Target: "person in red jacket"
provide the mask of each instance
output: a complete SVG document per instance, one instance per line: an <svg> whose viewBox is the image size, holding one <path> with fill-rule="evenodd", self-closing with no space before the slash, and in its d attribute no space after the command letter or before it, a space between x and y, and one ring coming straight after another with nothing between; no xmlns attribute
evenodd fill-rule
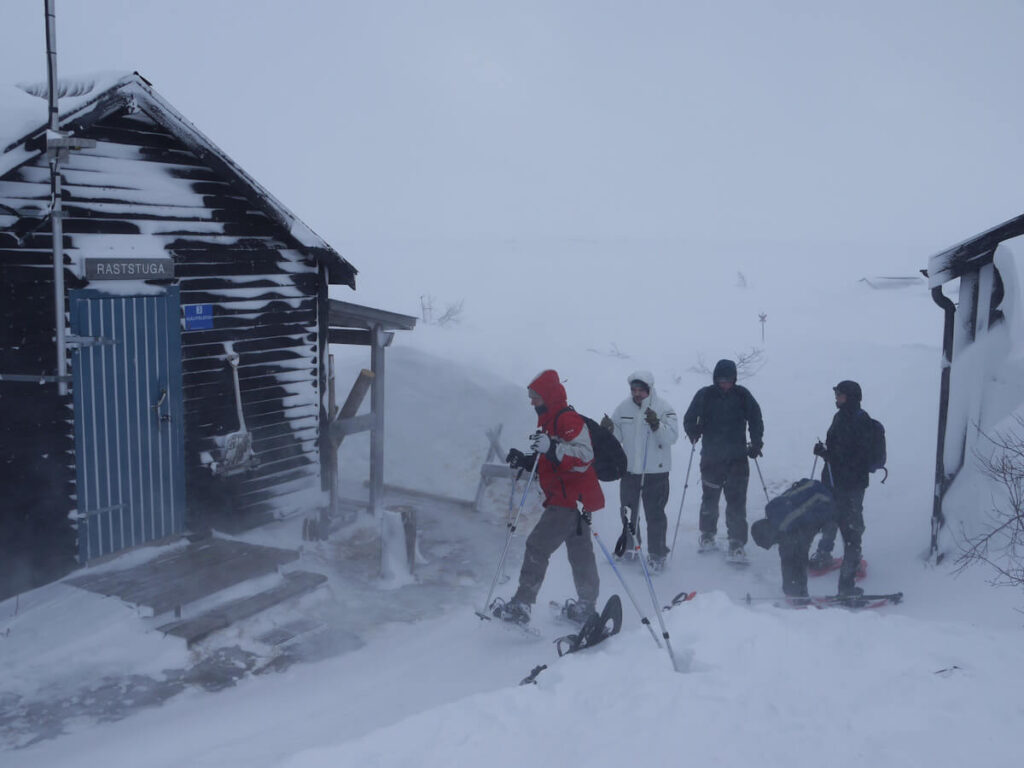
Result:
<svg viewBox="0 0 1024 768"><path fill-rule="evenodd" d="M590 514L604 507L604 498L593 464L594 454L589 432L582 417L567 406L567 395L555 370L544 370L529 384L528 395L538 415L538 430L531 439L532 455L512 448L506 460L514 468L535 469L544 498L544 511L528 537L517 591L509 601L496 600L492 607L493 615L503 620L521 624L529 623L531 607L535 602L552 555L564 542L578 595L577 601L567 601L567 617L583 623L594 612L599 590L599 579L590 531Z"/></svg>

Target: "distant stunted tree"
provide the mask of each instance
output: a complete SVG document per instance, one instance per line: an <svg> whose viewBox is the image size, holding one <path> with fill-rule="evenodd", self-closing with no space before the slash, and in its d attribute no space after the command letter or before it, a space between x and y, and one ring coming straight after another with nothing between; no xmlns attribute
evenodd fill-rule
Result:
<svg viewBox="0 0 1024 768"><path fill-rule="evenodd" d="M764 350L760 348L752 347L747 353L737 353L734 357L736 363L738 379L748 379L753 378L766 362ZM690 372L701 373L711 376L713 370L708 366L704 354L699 354L695 365L690 367Z"/></svg>
<svg viewBox="0 0 1024 768"><path fill-rule="evenodd" d="M961 536L960 553L955 563L957 573L976 563L984 563L996 572L990 583L996 586L1024 586L1024 417L1016 416L1018 429L982 435L992 446L988 455L977 449L975 455L982 473L997 484L1000 494L993 494L993 506L987 513L987 521L981 533Z"/></svg>

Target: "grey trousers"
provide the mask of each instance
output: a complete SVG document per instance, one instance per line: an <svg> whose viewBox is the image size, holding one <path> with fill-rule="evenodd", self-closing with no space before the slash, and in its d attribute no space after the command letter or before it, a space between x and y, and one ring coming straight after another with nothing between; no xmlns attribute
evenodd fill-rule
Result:
<svg viewBox="0 0 1024 768"><path fill-rule="evenodd" d="M579 512L572 508L550 506L545 508L540 518L527 539L524 558L515 599L533 605L545 576L551 555L564 543L566 547L568 557L579 600L595 604L599 593L599 580L590 527L581 520Z"/></svg>
<svg viewBox="0 0 1024 768"><path fill-rule="evenodd" d="M643 478L642 504L647 524L647 546L649 555L653 557L665 557L670 553L666 544L667 520L665 509L670 494L669 472L642 475L626 473L620 480L620 503L635 510L641 498L641 478Z"/></svg>

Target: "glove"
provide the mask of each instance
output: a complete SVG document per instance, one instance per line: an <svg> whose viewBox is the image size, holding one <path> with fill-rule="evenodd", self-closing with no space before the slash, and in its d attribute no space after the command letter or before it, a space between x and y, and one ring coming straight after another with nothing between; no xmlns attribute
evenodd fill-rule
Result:
<svg viewBox="0 0 1024 768"><path fill-rule="evenodd" d="M813 454L822 458L826 460L828 456L826 447L822 442L817 441L813 448Z"/></svg>
<svg viewBox="0 0 1024 768"><path fill-rule="evenodd" d="M532 469L534 461L533 456L528 456L521 451L513 448L507 454L506 461L512 469Z"/></svg>
<svg viewBox="0 0 1024 768"><path fill-rule="evenodd" d="M551 448L552 443L550 438L546 433L538 432L531 437L531 448L539 454L546 454Z"/></svg>
<svg viewBox="0 0 1024 768"><path fill-rule="evenodd" d="M614 424L611 418L605 413L599 425L609 431L614 431Z"/></svg>
<svg viewBox="0 0 1024 768"><path fill-rule="evenodd" d="M747 449L747 456L752 459L756 459L758 457L763 455L761 450L764 444L760 443L751 443Z"/></svg>
<svg viewBox="0 0 1024 768"><path fill-rule="evenodd" d="M645 419L651 430L656 432L660 425L660 420L657 414L649 408L645 411Z"/></svg>
<svg viewBox="0 0 1024 768"><path fill-rule="evenodd" d="M701 438L700 433L692 434L687 433L687 437L691 443L695 445Z"/></svg>

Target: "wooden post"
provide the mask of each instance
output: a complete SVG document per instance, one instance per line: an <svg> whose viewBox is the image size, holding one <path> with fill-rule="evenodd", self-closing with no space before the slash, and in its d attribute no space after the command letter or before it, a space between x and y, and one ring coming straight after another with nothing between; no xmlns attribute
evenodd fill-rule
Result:
<svg viewBox="0 0 1024 768"><path fill-rule="evenodd" d="M329 446L329 469L328 473L329 495L329 504L327 515L334 517L337 513L337 480L338 476L337 455L337 444L329 438L326 442ZM329 354L328 359L328 425L334 420L336 407L335 382L335 363L334 354ZM321 520L322 525L326 522L322 515Z"/></svg>
<svg viewBox="0 0 1024 768"><path fill-rule="evenodd" d="M384 449L384 425L385 345L386 341L380 324L374 324L371 330L371 368L373 375L371 393L371 412L373 416L373 426L371 430L369 507L372 514L376 515L383 491L384 479L383 467Z"/></svg>
<svg viewBox="0 0 1024 768"><path fill-rule="evenodd" d="M338 410L336 403L335 388L336 376L334 356L329 355L328 402L327 411L329 415L327 436L323 443L323 449L327 454L327 481L330 494L330 503L328 508L321 511L318 519L308 519L304 527L303 538L307 540L321 540L327 537L331 518L337 514L338 492L338 449L346 434L338 428L340 423L355 416L362 403L374 377L370 370L362 369L354 382L342 408Z"/></svg>

